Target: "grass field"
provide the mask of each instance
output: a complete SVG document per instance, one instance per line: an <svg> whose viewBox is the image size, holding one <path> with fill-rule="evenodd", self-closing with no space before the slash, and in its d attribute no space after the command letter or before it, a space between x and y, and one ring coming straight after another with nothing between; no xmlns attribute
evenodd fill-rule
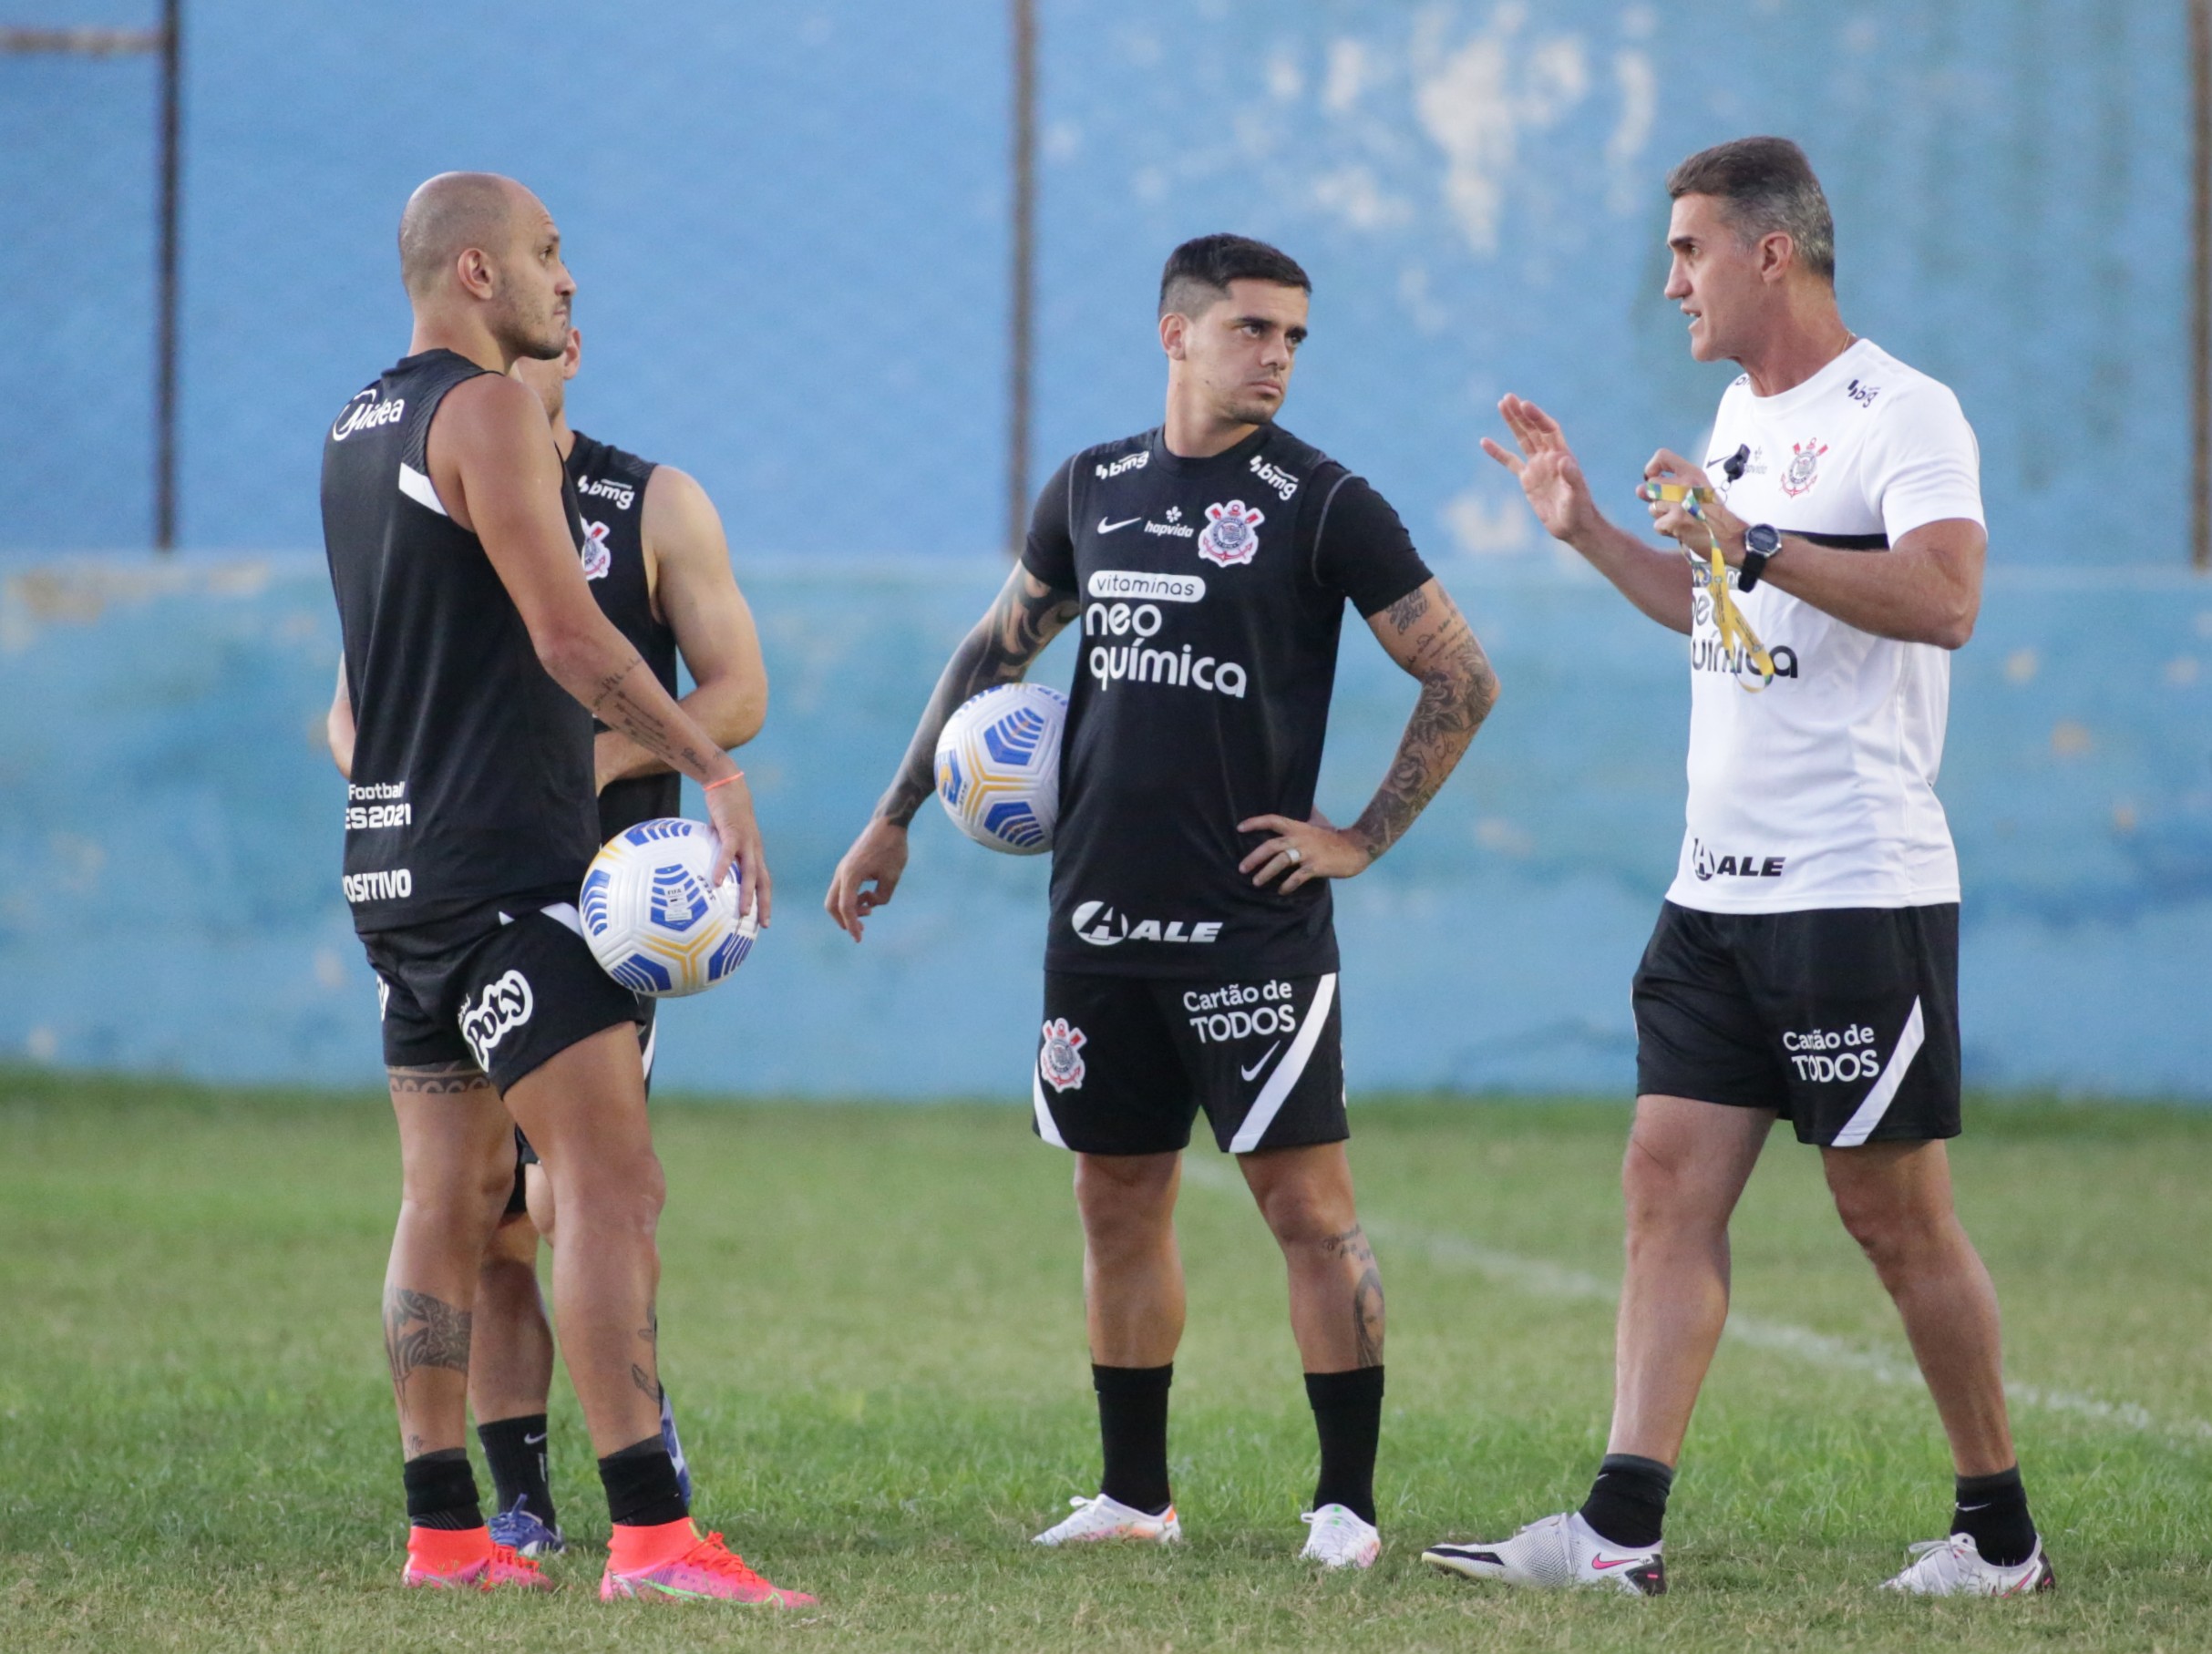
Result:
<svg viewBox="0 0 2212 1654"><path fill-rule="evenodd" d="M1385 1556L1367 1577L1322 1578L1293 1561L1313 1454L1275 1253L1224 1161L1195 1156L1182 1208L1191 1328L1178 1366L1172 1455L1189 1544L1178 1554L1041 1554L1025 1542L1096 1475L1067 1168L1012 1109L655 1105L672 1193L664 1226L664 1361L703 1489L699 1514L777 1577L822 1595L807 1615L596 1601L604 1516L573 1400L556 1383L555 1480L574 1547L549 1599L456 1599L400 1592L396 1454L376 1309L396 1179L389 1116L379 1102L0 1075L0 1648L56 1649L2200 1649L2212 1647L2212 1115L1981 1104L1956 1151L1964 1209L2003 1293L2029 1486L2061 1571L2062 1592L2037 1602L1907 1603L1871 1588L1948 1515L1947 1462L1888 1304L1826 1208L1813 1155L1777 1139L1737 1221L1736 1311L1747 1335L1724 1343L1693 1432L1669 1532L1672 1594L1662 1600L1508 1596L1430 1574L1415 1558L1430 1538L1502 1530L1571 1502L1595 1461L1609 1396L1620 1107L1375 1103L1355 1109L1354 1164L1390 1293L1389 1386L1380 1491Z"/></svg>

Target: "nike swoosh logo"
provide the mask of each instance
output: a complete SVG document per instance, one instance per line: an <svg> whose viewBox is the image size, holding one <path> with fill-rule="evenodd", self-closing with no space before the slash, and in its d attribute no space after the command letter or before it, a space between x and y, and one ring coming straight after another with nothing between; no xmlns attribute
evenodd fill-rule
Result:
<svg viewBox="0 0 2212 1654"><path fill-rule="evenodd" d="M1647 1559L1631 1556L1620 1558L1607 1558L1599 1556L1592 1558L1590 1565L1594 1569L1604 1570L1632 1564Z"/></svg>
<svg viewBox="0 0 2212 1654"><path fill-rule="evenodd" d="M1141 520L1141 517L1135 517L1116 522L1108 523L1103 513L1096 531L1101 534L1110 533Z"/></svg>
<svg viewBox="0 0 2212 1654"><path fill-rule="evenodd" d="M548 1438L547 1433L541 1433L535 1435L526 1434L523 1438L523 1444L528 1445L536 1445L544 1443Z"/></svg>
<svg viewBox="0 0 2212 1654"><path fill-rule="evenodd" d="M1243 1080L1248 1082L1257 1075L1266 1065L1280 1046L1281 1042L1278 1041L1273 1043L1257 1063L1248 1069L1240 1069L1240 1074Z"/></svg>

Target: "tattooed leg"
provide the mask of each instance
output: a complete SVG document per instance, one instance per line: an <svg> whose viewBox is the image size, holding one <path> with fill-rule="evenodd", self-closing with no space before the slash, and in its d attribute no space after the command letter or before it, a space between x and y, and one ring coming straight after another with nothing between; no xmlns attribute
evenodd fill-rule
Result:
<svg viewBox="0 0 2212 1654"><path fill-rule="evenodd" d="M403 1193L382 1302L386 1349L405 1451L407 1456L465 1445L467 1382L478 1271L513 1178L510 1123L493 1091L472 1063L389 1070L390 1089L402 1153Z"/></svg>
<svg viewBox="0 0 2212 1654"><path fill-rule="evenodd" d="M1358 1223L1344 1145L1337 1144L1243 1155L1239 1163L1284 1255L1288 1272L1292 1327L1307 1372L1337 1372L1383 1364L1384 1300L1379 1270L1373 1249Z"/></svg>
<svg viewBox="0 0 2212 1654"><path fill-rule="evenodd" d="M559 1240L551 1248L554 1317L561 1354L583 1412L596 1457L605 1457L660 1433L659 1386L653 1307L660 1271L654 1233L664 1195L663 1173L653 1149L633 1028L626 1022L576 1043L509 1088L505 1103L540 1153L559 1214Z"/></svg>

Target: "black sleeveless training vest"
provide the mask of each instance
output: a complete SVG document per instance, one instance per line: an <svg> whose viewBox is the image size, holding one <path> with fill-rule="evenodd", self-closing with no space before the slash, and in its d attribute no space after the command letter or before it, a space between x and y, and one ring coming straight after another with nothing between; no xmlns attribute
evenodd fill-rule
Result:
<svg viewBox="0 0 2212 1654"><path fill-rule="evenodd" d="M597 846L590 714L540 666L524 623L476 537L449 519L427 475L427 439L440 400L454 385L488 370L442 348L405 358L347 402L326 434L320 493L327 557L341 621L345 667L357 732L345 819L343 886L359 932L427 923L496 899L563 888L571 899ZM564 478L564 505L580 548L584 544L574 497Z"/></svg>
<svg viewBox="0 0 2212 1654"><path fill-rule="evenodd" d="M602 612L628 638L672 698L678 693L676 640L673 629L653 615L642 536L645 490L655 464L577 432L566 467L585 523L584 567ZM599 796L599 830L602 842L640 821L680 814L682 777L670 772L630 778L609 785Z"/></svg>

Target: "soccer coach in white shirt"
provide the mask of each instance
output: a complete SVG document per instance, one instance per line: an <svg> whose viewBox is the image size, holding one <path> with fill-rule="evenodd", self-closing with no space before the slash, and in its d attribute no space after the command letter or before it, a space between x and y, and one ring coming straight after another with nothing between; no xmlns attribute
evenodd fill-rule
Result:
<svg viewBox="0 0 2212 1654"><path fill-rule="evenodd" d="M1890 1587L1917 1593L2010 1595L2047 1588L2053 1578L2022 1489L2001 1377L1999 1310L1989 1276L1955 1215L1944 1140L1960 1132L1956 858L1934 786L1945 735L1950 652L1967 642L1978 611L1986 546L1974 437L1951 391L1848 331L1836 308L1832 216L1805 155L1788 139L1751 137L1694 154L1672 173L1667 295L1681 303L1696 360L1734 359L1745 370L1723 395L1704 466L1662 449L1645 468L1651 484L1715 489L1699 519L1652 486L1654 526L1701 558L1654 549L1604 519L1557 422L1517 396L1499 404L1520 454L1486 439L1484 449L1515 473L1546 529L1580 552L1646 615L1692 640L1688 824L1677 874L1634 981L1640 1094L1623 1173L1628 1253L1618 1325L1616 1399L1607 1454L1588 1502L1500 1542L1436 1545L1425 1559L1457 1574L1518 1583L1663 1591L1661 1527L1674 1467L1728 1310L1730 1216L1777 1116L1819 1150L1839 1215L1896 1302L1950 1443L1959 1480L1949 1537L1920 1546ZM1726 587L1710 586L1708 522L1726 564ZM1723 622L1731 597L1766 655Z"/></svg>

